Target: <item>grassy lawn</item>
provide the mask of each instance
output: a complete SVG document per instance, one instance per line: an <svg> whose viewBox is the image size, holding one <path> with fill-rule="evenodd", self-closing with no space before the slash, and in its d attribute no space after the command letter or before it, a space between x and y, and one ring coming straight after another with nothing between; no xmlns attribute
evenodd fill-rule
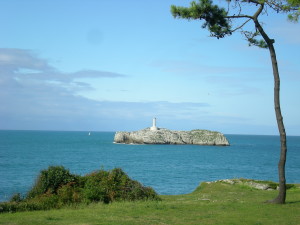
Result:
<svg viewBox="0 0 300 225"><path fill-rule="evenodd" d="M119 202L106 205L101 203L97 204L83 205L56 210L28 212L8 213L0 214L0 224L26 224L30 225L51 224L82 225L99 224L103 224L107 225L112 224L156 224L206 224L239 225L244 224L263 225L267 224L274 225L300 225L300 187L288 190L287 197L287 204L281 205L267 204L262 202L276 197L278 191L266 191L253 189L249 187L238 184L234 185L223 183L204 183L191 194L171 196L161 196L162 201Z"/></svg>

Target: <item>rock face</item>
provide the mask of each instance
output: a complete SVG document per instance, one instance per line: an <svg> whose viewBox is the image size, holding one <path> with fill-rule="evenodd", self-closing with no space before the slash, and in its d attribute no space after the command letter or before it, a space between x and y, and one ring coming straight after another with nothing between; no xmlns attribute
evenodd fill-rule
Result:
<svg viewBox="0 0 300 225"><path fill-rule="evenodd" d="M219 180L211 182L204 182L207 183L218 183L216 182L224 183L232 185L236 185L236 184L240 185L244 185L255 189L264 190L275 190L279 188L279 187L278 183L276 183L269 181L263 181L255 180L240 178L238 179L227 179Z"/></svg>
<svg viewBox="0 0 300 225"><path fill-rule="evenodd" d="M114 139L114 143L135 144L177 144L200 145L209 145L228 146L229 142L223 134L219 132L204 130L180 131L176 131L165 129L160 128L154 131L147 128L142 130L130 132L116 132Z"/></svg>

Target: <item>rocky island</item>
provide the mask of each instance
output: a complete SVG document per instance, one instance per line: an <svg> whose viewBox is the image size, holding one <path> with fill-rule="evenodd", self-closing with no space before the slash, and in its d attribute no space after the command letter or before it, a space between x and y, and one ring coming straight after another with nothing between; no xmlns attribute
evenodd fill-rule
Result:
<svg viewBox="0 0 300 225"><path fill-rule="evenodd" d="M149 128L143 129L138 131L128 132L116 132L114 139L114 143L133 144L176 144L180 145L184 144L189 145L208 145L225 146L229 146L229 142L223 134L219 132L206 130L177 131L160 128L156 127L156 120L154 117L153 122L153 126Z"/></svg>

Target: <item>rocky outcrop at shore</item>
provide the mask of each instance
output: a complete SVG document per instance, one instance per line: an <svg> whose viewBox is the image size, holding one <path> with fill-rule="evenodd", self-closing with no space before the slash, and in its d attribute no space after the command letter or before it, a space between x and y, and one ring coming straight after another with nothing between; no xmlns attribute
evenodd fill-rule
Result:
<svg viewBox="0 0 300 225"><path fill-rule="evenodd" d="M278 190L279 188L279 184L272 181L255 180L251 179L240 178L236 179L226 179L214 181L206 182L202 182L207 184L216 183L222 183L232 185L240 185L247 186L254 189L263 190ZM299 185L291 184L285 184L287 185L287 189L292 188L300 188L300 186Z"/></svg>
<svg viewBox="0 0 300 225"><path fill-rule="evenodd" d="M116 132L114 139L114 143L135 144L172 144L203 145L207 145L228 146L229 143L225 136L222 133L213 131L203 130L181 131L176 131L165 129L160 128L156 130L151 130L150 127L142 130L130 132Z"/></svg>

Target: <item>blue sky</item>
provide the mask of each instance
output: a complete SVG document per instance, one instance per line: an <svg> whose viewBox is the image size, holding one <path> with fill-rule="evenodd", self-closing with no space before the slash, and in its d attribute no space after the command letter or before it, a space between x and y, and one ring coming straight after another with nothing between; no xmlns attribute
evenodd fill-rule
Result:
<svg viewBox="0 0 300 225"><path fill-rule="evenodd" d="M151 126L152 118L157 117L157 126L177 130L203 129L216 130L226 134L278 134L273 104L273 78L269 54L267 50L250 47L239 33L227 38L218 40L210 37L207 31L201 28L202 21L190 21L174 19L170 13L170 4L188 6L190 1L182 0L146 1L130 0L126 1L116 0L88 0L84 1L74 0L45 0L41 1L29 0L2 0L0 4L0 129L76 130L99 131L136 130ZM300 25L286 21L286 15L268 13L268 17L263 17L264 26L270 37L274 38L281 78L281 104L287 135L300 135L300 87ZM225 1L214 1L218 3Z"/></svg>

